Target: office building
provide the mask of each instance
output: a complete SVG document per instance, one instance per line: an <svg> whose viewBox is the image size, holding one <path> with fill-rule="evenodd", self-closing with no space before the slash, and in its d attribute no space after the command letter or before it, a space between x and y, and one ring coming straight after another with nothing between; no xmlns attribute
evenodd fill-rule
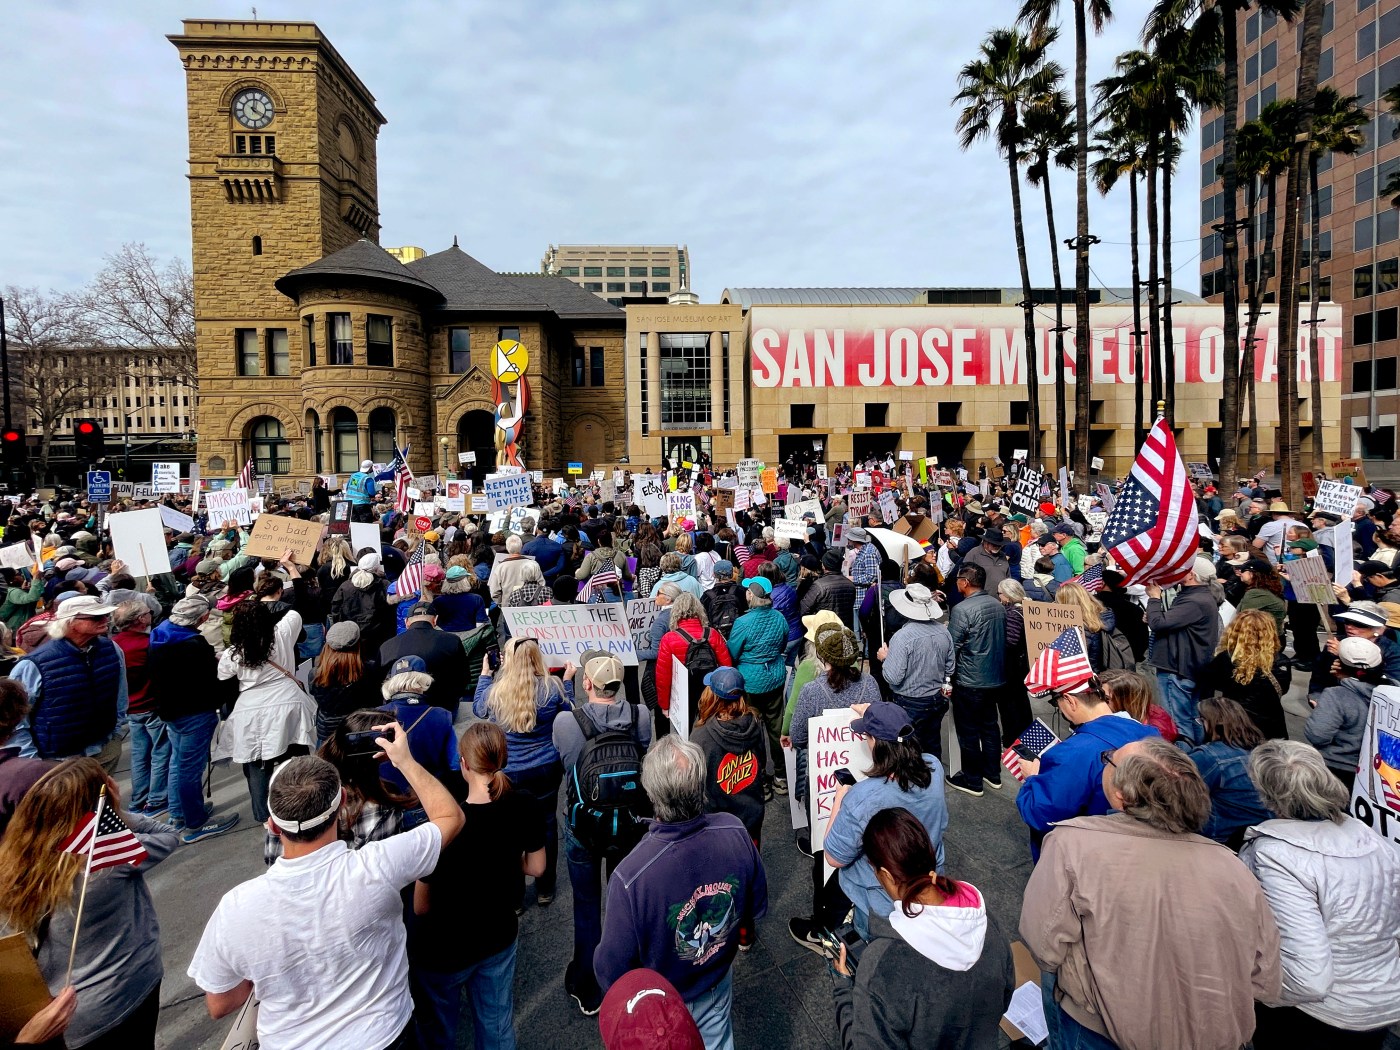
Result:
<svg viewBox="0 0 1400 1050"><path fill-rule="evenodd" d="M665 304L672 293L690 288L693 279L686 246L574 245L550 245L542 261L541 272L564 277L618 307L633 303Z"/></svg>

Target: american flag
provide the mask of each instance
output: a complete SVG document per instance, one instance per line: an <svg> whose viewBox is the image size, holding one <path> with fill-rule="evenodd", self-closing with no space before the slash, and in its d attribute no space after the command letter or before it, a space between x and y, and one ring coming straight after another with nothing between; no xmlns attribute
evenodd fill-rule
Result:
<svg viewBox="0 0 1400 1050"><path fill-rule="evenodd" d="M1021 759L1014 749L1019 745L1034 752L1039 756L1059 741L1057 737L1041 719L1036 718L1013 744L1002 752L1001 763L1017 781L1024 782L1025 776L1021 768Z"/></svg>
<svg viewBox="0 0 1400 1050"><path fill-rule="evenodd" d="M1386 490L1373 486L1369 492L1369 497L1378 504L1382 504L1392 499L1393 494Z"/></svg>
<svg viewBox="0 0 1400 1050"><path fill-rule="evenodd" d="M1102 564L1096 564L1086 568L1082 574L1072 578L1072 582L1076 582L1082 585L1091 594L1101 592L1105 586Z"/></svg>
<svg viewBox="0 0 1400 1050"><path fill-rule="evenodd" d="M736 569L740 569L751 559L751 552L749 547L744 544L735 544L733 550L735 561Z"/></svg>
<svg viewBox="0 0 1400 1050"><path fill-rule="evenodd" d="M579 499L573 495L568 495L562 501L563 505L571 509L577 510L580 505Z"/></svg>
<svg viewBox="0 0 1400 1050"><path fill-rule="evenodd" d="M1102 531L1101 546L1122 569L1127 583L1171 585L1180 581L1189 570L1198 548L1197 512L1189 478L1176 447L1172 432L1164 419L1157 420L1135 460L1130 475Z"/></svg>
<svg viewBox="0 0 1400 1050"><path fill-rule="evenodd" d="M1089 680L1094 674L1079 627L1070 627L1061 632L1054 642L1041 652L1025 681L1028 691L1034 694L1066 691Z"/></svg>
<svg viewBox="0 0 1400 1050"><path fill-rule="evenodd" d="M410 557L405 568L398 578L396 585L396 594L401 595L418 594L421 590L425 568L424 564L426 553L426 539L420 539L416 548Z"/></svg>
<svg viewBox="0 0 1400 1050"><path fill-rule="evenodd" d="M1255 481L1263 481L1267 475L1266 470L1262 469L1256 473L1253 477Z"/></svg>
<svg viewBox="0 0 1400 1050"><path fill-rule="evenodd" d="M87 815L76 830L59 847L65 852L84 857L90 856L88 871L95 871L124 864L138 865L149 856L140 841L118 813L106 805L105 794L99 801L96 811Z"/></svg>
<svg viewBox="0 0 1400 1050"><path fill-rule="evenodd" d="M590 602L606 600L609 588L616 588L620 591L620 580L614 565L608 564L594 574L588 581L589 597Z"/></svg>
<svg viewBox="0 0 1400 1050"><path fill-rule="evenodd" d="M239 474L239 486L251 495L257 492L257 476L253 459L249 457Z"/></svg>
<svg viewBox="0 0 1400 1050"><path fill-rule="evenodd" d="M395 508L399 513L407 514L411 508L411 500L408 490L414 480L411 471L406 462L406 453L400 452L396 450L394 468L395 490Z"/></svg>

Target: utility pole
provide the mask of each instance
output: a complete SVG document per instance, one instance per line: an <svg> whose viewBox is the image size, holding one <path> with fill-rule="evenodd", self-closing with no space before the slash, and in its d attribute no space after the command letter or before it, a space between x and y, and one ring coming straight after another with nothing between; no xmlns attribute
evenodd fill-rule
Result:
<svg viewBox="0 0 1400 1050"><path fill-rule="evenodd" d="M3 388L3 426L8 429L12 426L11 411L11 387L5 317L4 299L0 296L0 388Z"/></svg>

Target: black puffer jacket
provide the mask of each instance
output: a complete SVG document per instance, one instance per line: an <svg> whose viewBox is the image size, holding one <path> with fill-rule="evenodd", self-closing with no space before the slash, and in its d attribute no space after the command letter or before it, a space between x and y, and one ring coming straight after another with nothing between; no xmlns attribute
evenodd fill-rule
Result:
<svg viewBox="0 0 1400 1050"><path fill-rule="evenodd" d="M856 587L848 578L836 573L826 573L815 580L801 598L800 609L802 615L809 615L821 610L827 610L835 613L845 625L852 626L856 597Z"/></svg>

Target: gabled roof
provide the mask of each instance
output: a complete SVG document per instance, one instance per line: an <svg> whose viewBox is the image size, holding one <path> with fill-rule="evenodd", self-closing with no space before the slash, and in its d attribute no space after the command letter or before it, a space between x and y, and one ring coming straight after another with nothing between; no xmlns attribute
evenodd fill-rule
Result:
<svg viewBox="0 0 1400 1050"><path fill-rule="evenodd" d="M543 294L495 272L454 245L449 248L410 263L406 268L411 274L426 281L440 291L444 300L438 307L444 311L494 311L498 310L546 312L550 309Z"/></svg>
<svg viewBox="0 0 1400 1050"><path fill-rule="evenodd" d="M356 279L389 282L399 286L400 290L430 301L439 301L443 297L435 286L416 275L381 247L363 238L347 247L288 273L274 282L279 291L294 299L298 288L313 280L322 281L329 279Z"/></svg>
<svg viewBox="0 0 1400 1050"><path fill-rule="evenodd" d="M613 305L597 295L584 289L570 279L538 273L510 273L502 276L530 290L537 289L540 296L544 298L553 312L562 320L581 320L592 319L624 322L626 316L625 311Z"/></svg>

